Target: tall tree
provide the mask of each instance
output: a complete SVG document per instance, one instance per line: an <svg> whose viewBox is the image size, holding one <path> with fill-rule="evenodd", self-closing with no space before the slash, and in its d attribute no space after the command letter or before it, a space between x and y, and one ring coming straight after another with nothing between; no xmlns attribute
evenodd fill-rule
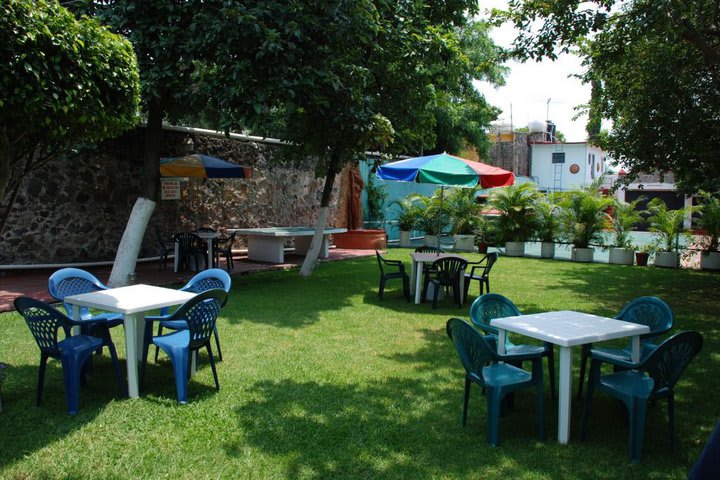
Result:
<svg viewBox="0 0 720 480"><path fill-rule="evenodd" d="M720 104L718 96L720 77L720 36L718 32L719 0L598 0L587 2L576 0L560 0L553 2L525 2L510 0L507 11L495 12L497 21L511 21L520 31L514 45L514 54L523 59L555 58L557 54L580 46L588 68L584 78L594 86L590 109L590 134L597 134L599 117L612 120L612 130L606 135L599 135L597 141L629 169L628 181L642 171L674 172L679 188L689 193L702 189L718 191L720 170L713 151L720 129Z"/></svg>
<svg viewBox="0 0 720 480"><path fill-rule="evenodd" d="M131 44L88 18L78 19L55 1L8 0L0 3L0 38L6 39L0 45L0 162L0 233L4 229L13 205L25 178L80 144L93 142L114 136L136 124L139 96L139 82L136 59Z"/></svg>

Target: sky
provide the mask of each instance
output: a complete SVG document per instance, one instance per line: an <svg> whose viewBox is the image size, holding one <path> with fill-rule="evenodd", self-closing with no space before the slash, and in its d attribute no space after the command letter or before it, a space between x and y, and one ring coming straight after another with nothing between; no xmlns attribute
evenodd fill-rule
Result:
<svg viewBox="0 0 720 480"><path fill-rule="evenodd" d="M557 130L563 133L567 141L585 141L587 136L585 130L587 116L583 115L576 120L572 120L577 114L574 107L588 103L590 96L590 86L582 84L580 79L570 77L583 71L580 58L573 55L563 54L554 62L547 60L540 62L530 61L526 63L509 62L505 65L511 69L506 78L506 85L497 88L486 82L477 82L476 86L491 104L503 110L498 121L510 126L512 113L512 124L514 128L526 127L530 120L551 120L557 125ZM514 27L507 25L491 30L491 37L499 46L509 46L516 35ZM481 9L506 8L506 0L481 0Z"/></svg>

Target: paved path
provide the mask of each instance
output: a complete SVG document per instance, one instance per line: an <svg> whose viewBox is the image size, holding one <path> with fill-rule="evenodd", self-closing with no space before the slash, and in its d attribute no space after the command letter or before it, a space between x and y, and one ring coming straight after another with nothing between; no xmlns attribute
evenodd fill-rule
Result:
<svg viewBox="0 0 720 480"><path fill-rule="evenodd" d="M55 269L30 269L19 271L0 271L0 312L9 311L14 309L12 302L17 297L22 295L29 296L48 302L53 301L47 290L47 279ZM136 270L136 283L142 283L156 285L185 284L196 272L173 272L170 258L167 269L161 270L157 262L138 263ZM234 267L230 275L242 275L260 271L275 270L282 270L295 268L302 264L304 256L290 254L285 256L286 263L280 264L273 264L249 261L246 256L234 256ZM339 249L335 248L330 250L330 257L321 261L334 261L375 255L373 250ZM99 278L102 282L107 282L111 271L111 266L84 268ZM221 268L226 265L221 261Z"/></svg>

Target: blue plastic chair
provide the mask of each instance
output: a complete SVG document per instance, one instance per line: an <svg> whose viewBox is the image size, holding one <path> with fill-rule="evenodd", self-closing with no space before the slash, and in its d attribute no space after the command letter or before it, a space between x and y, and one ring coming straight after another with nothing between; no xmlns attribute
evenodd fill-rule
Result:
<svg viewBox="0 0 720 480"><path fill-rule="evenodd" d="M489 341L470 324L461 319L451 318L446 325L446 330L454 345L466 372L462 426L466 423L471 383L476 383L486 390L488 421L488 441L491 446L499 446L499 422L503 397L522 388L535 387L536 393L538 424L538 438L544 441L544 402L543 379L541 358L535 355L498 355ZM525 360L532 360L532 374L520 368L512 366L509 362L521 362Z"/></svg>
<svg viewBox="0 0 720 480"><path fill-rule="evenodd" d="M626 304L614 318L628 322L646 325L650 328L650 332L641 336L641 358L647 355L657 347L655 341L658 336L670 331L674 323L674 315L667 303L656 297L645 296L634 299ZM593 358L610 362L617 360L631 362L632 348L630 342L625 348L592 348L592 344L583 345L578 390L578 399L582 398L584 381L587 362L592 350Z"/></svg>
<svg viewBox="0 0 720 480"><path fill-rule="evenodd" d="M80 319L73 318L73 305L63 302L67 296L106 290L109 288L90 273L84 270L75 268L63 268L53 273L48 280L48 290L51 296L63 304L67 317L73 320L81 321L80 325L82 334L97 336L111 342L109 328L123 324L123 315L118 313L101 313L93 315L87 307L80 307ZM93 321L87 324L89 320Z"/></svg>
<svg viewBox="0 0 720 480"><path fill-rule="evenodd" d="M598 388L623 402L628 411L629 427L629 450L630 458L633 463L639 463L642 452L647 404L652 400L667 398L671 448L674 447L675 427L674 404L674 386L689 363L702 348L703 338L698 332L689 331L679 333L665 340L639 363L626 362L614 359L613 364L626 370L603 376L600 375L601 364L607 360L592 358L587 396L584 406L581 430L581 439L585 438L594 388Z"/></svg>
<svg viewBox="0 0 720 480"><path fill-rule="evenodd" d="M523 315L512 301L500 294L488 293L477 298L470 307L470 321L487 335L492 335L497 343L498 329L490 324L492 319ZM506 336L505 351L509 354L525 355L547 357L548 361L548 370L551 392L551 398L555 399L555 375L554 348L552 343L546 342L542 345L528 345L524 344L516 345L510 341L509 336Z"/></svg>
<svg viewBox="0 0 720 480"><path fill-rule="evenodd" d="M124 380L121 375L115 347L111 340L87 335L70 336L70 329L76 325L86 325L88 321L82 322L73 321L54 308L47 304L29 297L18 297L14 302L15 308L24 318L34 337L41 351L37 391L37 405L41 405L46 367L48 358L60 360L62 364L63 378L68 413L72 415L77 414L79 402L79 388L84 376L86 364L91 357L92 352L102 346L108 346L122 396L126 396ZM58 332L62 328L66 338L58 341Z"/></svg>
<svg viewBox="0 0 720 480"><path fill-rule="evenodd" d="M210 290L219 288L229 293L232 283L231 277L226 271L216 268L201 271L197 274L186 283L180 290L196 293L201 293ZM166 328L173 330L182 330L187 328L186 322L179 320L170 320L169 308L166 307L161 309L160 316L149 316L145 319L151 322L158 322L158 326L157 335L162 335L163 329ZM214 334L218 355L218 361L222 361L222 354L219 339L217 324L214 329ZM155 355L155 361L157 364L159 348L156 348ZM145 337L149 342L149 335Z"/></svg>
<svg viewBox="0 0 720 480"><path fill-rule="evenodd" d="M210 340L215 327L217 317L227 298L227 293L221 289L212 289L199 294L188 301L177 309L174 314L169 317L169 321L176 321L186 323L186 328L164 335L152 337L152 343L163 350L170 357L173 367L176 384L178 402L184 405L187 401L187 387L190 369L191 354L205 347L207 350L217 390L220 389L215 363ZM147 358L147 348L144 348L141 375L141 385L144 381Z"/></svg>

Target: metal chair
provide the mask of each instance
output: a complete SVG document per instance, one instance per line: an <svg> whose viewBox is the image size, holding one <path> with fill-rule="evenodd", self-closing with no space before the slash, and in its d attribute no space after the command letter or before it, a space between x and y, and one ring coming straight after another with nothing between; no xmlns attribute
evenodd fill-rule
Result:
<svg viewBox="0 0 720 480"><path fill-rule="evenodd" d="M600 359L592 357L587 395L584 404L580 438L585 439L594 389L598 388L619 400L625 405L628 414L629 432L628 450L632 463L639 463L643 445L647 406L648 402L663 398L667 398L671 449L674 447L675 427L674 400L674 388L681 375L690 362L702 348L703 338L698 332L689 331L676 334L661 343L639 363L626 362L618 359L611 362L625 370L604 376L600 375L601 363L608 362L607 358Z"/></svg>
<svg viewBox="0 0 720 480"><path fill-rule="evenodd" d="M488 293L480 296L471 305L469 313L472 324L487 335L492 337L497 341L499 330L490 324L492 319L523 315L518 308L507 298L499 294ZM546 342L542 345L521 344L517 345L511 342L509 336L506 336L505 351L509 354L535 355L548 358L548 372L551 391L551 398L555 399L555 373L554 348L552 343Z"/></svg>
<svg viewBox="0 0 720 480"><path fill-rule="evenodd" d="M616 319L649 326L650 332L640 337L642 358L656 348L655 340L658 336L670 331L674 323L674 315L667 303L656 297L645 296L634 299L625 305L615 317ZM594 358L600 359L607 358L610 362L616 359L630 362L632 349L631 344L622 349L603 348L593 349L591 344L583 345L580 367L580 373L578 389L578 399L582 398L585 373L588 358L590 357L591 349L594 350Z"/></svg>
<svg viewBox="0 0 720 480"><path fill-rule="evenodd" d="M375 251L378 265L380 270L380 279L378 295L382 300L385 287L386 281L392 279L401 279L403 282L403 291L407 301L410 302L409 277L405 270L404 264L399 260L390 260L383 258L377 250ZM398 269L395 271L391 271L385 272L386 268Z"/></svg>
<svg viewBox="0 0 720 480"><path fill-rule="evenodd" d="M483 259L478 262L469 262L468 265L473 265L470 270L471 271L465 273L464 293L466 298L468 294L471 281L476 279L479 283L479 295L482 296L486 286L488 294L490 290L489 274L494 264L498 258L498 252L494 252L486 255Z"/></svg>
<svg viewBox="0 0 720 480"><path fill-rule="evenodd" d="M429 274L425 276L422 299L425 299L429 285L433 283L433 309L436 308L439 291L441 287L451 287L453 290L453 297L459 308L463 305L463 292L460 287L460 281L467 265L467 260L457 257L444 257L433 262Z"/></svg>
<svg viewBox="0 0 720 480"><path fill-rule="evenodd" d="M534 387L536 391L536 402L539 440L544 440L544 400L542 364L540 356L510 354L498 355L489 341L470 324L460 319L452 318L446 323L446 331L453 343L466 373L462 422L463 428L466 424L471 384L476 383L485 390L487 404L488 426L488 441L491 446L499 446L499 422L501 414L501 407L504 397L520 389ZM520 362L524 360L532 360L532 374L509 364Z"/></svg>
<svg viewBox="0 0 720 480"><path fill-rule="evenodd" d="M70 336L70 331L73 326L104 322L104 320L96 320L74 321L44 302L28 297L18 297L14 302L15 308L24 318L40 350L41 354L38 375L37 396L36 400L38 407L42 401L44 382L47 360L51 358L61 361L67 408L68 414L73 415L77 414L79 403L79 392L80 384L84 382L84 376L88 362L93 352L102 346L107 346L111 356L115 372L122 396L126 396L124 383L121 373L114 344L109 337L101 338L89 335L80 335ZM65 336L65 340L58 340L58 332L61 328Z"/></svg>
<svg viewBox="0 0 720 480"><path fill-rule="evenodd" d="M227 302L227 293L221 289L213 289L201 293L194 297L178 308L174 314L167 319L171 322L181 322L185 323L185 328L169 334L152 337L151 342L161 349L170 357L174 372L178 402L184 405L187 401L187 388L190 369L191 355L203 348L207 350L215 383L216 391L220 389L218 377L211 345L211 336L215 330L217 317L222 307ZM144 381L147 358L147 348L144 348L141 370L141 385Z"/></svg>

